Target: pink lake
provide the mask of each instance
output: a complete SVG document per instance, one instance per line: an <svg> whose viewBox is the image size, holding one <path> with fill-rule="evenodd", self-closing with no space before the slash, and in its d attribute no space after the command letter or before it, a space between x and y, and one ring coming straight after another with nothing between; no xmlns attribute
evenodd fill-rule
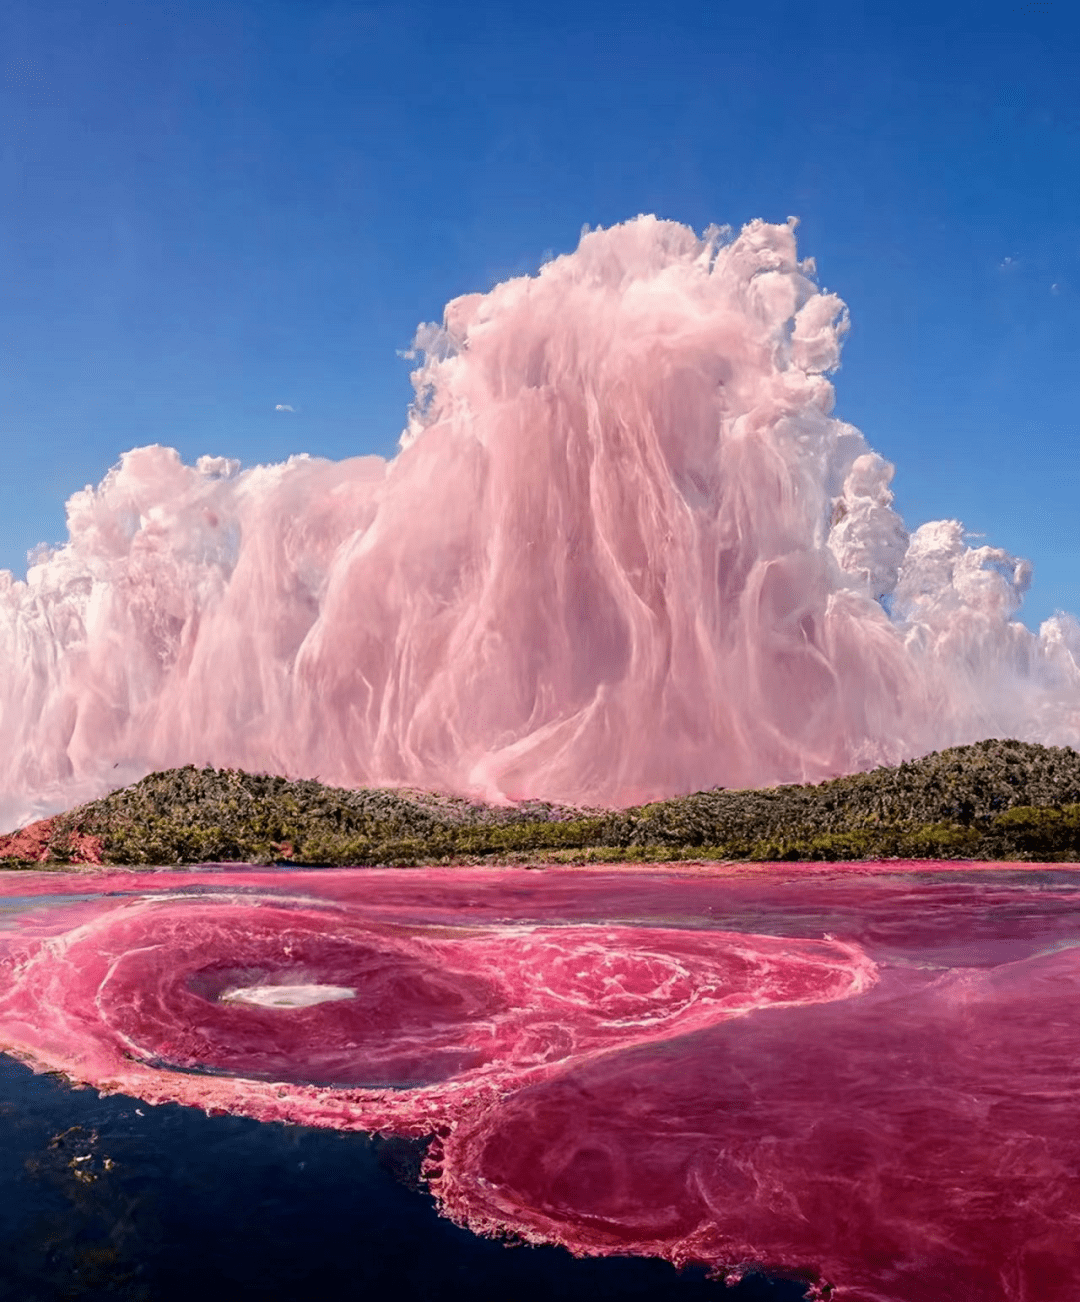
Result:
<svg viewBox="0 0 1080 1302"><path fill-rule="evenodd" d="M435 1138L428 1157L429 1183L445 1214L476 1231L560 1244L579 1254L637 1254L705 1264L730 1277L750 1268L813 1283L819 1297L869 1302L1072 1302L1080 1287L1080 866L895 863L875 864L546 869L267 870L212 866L191 871L0 874L0 1049L99 1089L259 1118Z"/></svg>

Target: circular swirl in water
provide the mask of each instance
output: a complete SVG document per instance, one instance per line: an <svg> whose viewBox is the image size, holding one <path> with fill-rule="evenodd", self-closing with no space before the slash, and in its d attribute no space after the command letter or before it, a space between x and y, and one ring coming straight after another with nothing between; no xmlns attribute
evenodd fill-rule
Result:
<svg viewBox="0 0 1080 1302"><path fill-rule="evenodd" d="M157 908L141 922L139 944L127 947L125 918L94 941L118 947L95 1001L105 1023L123 1042L128 1055L154 1066L293 1083L350 1088L417 1088L479 1066L486 1056L476 1040L475 1023L500 1011L504 1002L492 981L449 969L409 934L368 928L319 910L242 906L243 926L233 926L235 905L185 902L180 909Z"/></svg>
<svg viewBox="0 0 1080 1302"><path fill-rule="evenodd" d="M3 962L12 980L0 983L0 1032L14 1051L100 1088L257 1116L337 1126L430 1132L464 1110L488 1106L530 1081L565 1072L590 1058L696 1031L765 1006L842 999L874 983L874 966L855 945L711 931L583 923L449 925L379 920L349 902L319 899L313 889L294 897L276 883L265 893L181 893L89 901L71 926L20 942Z"/></svg>

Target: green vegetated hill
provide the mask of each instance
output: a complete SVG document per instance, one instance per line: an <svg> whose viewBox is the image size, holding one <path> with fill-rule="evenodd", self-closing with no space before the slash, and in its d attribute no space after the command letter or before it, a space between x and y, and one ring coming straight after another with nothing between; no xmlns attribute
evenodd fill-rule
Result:
<svg viewBox="0 0 1080 1302"><path fill-rule="evenodd" d="M1013 741L989 740L940 752L910 762L820 783L755 790L718 789L622 810L581 810L532 801L504 809L411 790L347 790L239 771L188 767L160 773L52 819L41 861L58 865L76 858L75 847L94 837L103 863L135 865L229 861L402 866L425 863L658 861L683 859L774 860L830 860L887 858L1080 860L1080 754L1069 748L1050 748Z"/></svg>

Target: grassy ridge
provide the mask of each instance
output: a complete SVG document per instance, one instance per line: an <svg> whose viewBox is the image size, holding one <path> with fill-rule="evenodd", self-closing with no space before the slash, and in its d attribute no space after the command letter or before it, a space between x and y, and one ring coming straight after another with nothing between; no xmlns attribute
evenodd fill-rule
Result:
<svg viewBox="0 0 1080 1302"><path fill-rule="evenodd" d="M45 862L59 865L79 859L78 846L96 837L104 864L162 864L222 861L408 865L426 863L651 861L680 859L825 860L886 858L1080 860L1080 755L1068 748L1050 748L1014 741L989 740L936 753L908 763L813 785L742 791L715 790L623 810L579 810L535 801L504 809L408 790L345 790L242 771L186 768L153 774L132 786L58 816L50 824ZM0 845L0 864L11 867L26 862L5 857Z"/></svg>

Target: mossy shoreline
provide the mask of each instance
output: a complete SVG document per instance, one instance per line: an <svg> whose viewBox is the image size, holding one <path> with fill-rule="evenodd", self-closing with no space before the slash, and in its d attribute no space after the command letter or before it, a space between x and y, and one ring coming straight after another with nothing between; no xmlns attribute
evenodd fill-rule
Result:
<svg viewBox="0 0 1080 1302"><path fill-rule="evenodd" d="M81 865L176 865L211 862L378 866L696 861L832 861L898 858L1059 862L1080 860L1080 754L1071 749L994 739L938 752L907 763L816 784L749 790L717 789L625 809L579 809L534 801L500 808L411 789L336 789L314 781L189 766L150 775L136 784L0 839L0 868L63 868Z"/></svg>

